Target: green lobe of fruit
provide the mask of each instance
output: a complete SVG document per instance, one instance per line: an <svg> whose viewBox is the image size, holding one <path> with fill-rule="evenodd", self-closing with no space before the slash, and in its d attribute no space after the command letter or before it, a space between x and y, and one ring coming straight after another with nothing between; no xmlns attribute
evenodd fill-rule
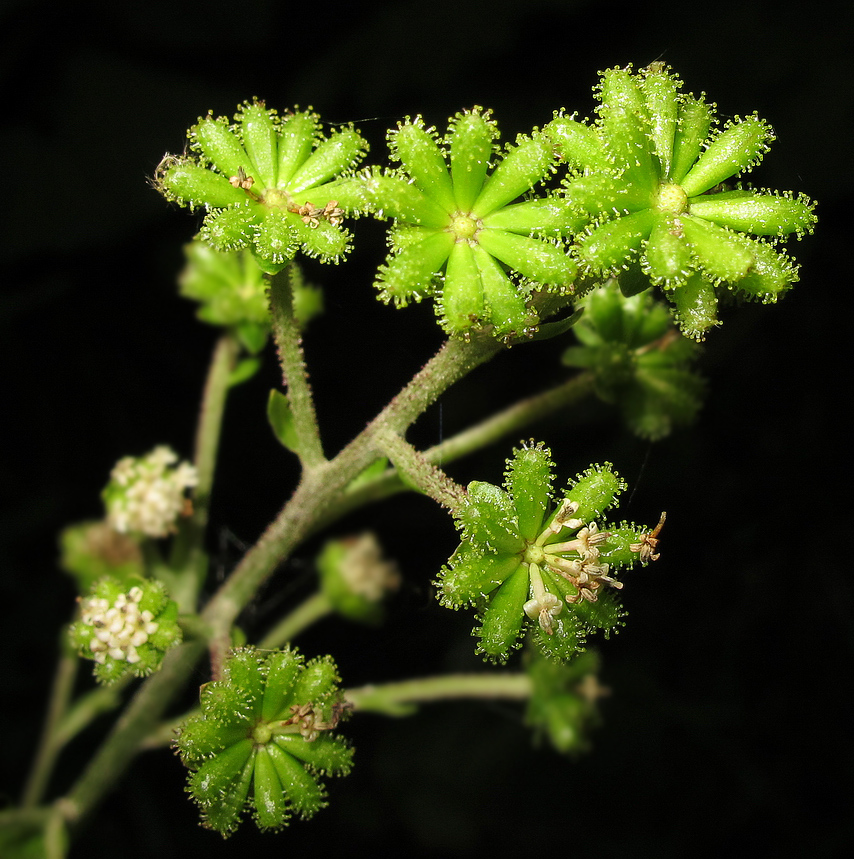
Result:
<svg viewBox="0 0 854 859"><path fill-rule="evenodd" d="M476 198L480 194L493 152L493 142L497 134L494 122L489 119L487 114L476 108L472 112L460 114L456 116L449 134L451 173L457 207L461 212L470 212Z"/></svg>
<svg viewBox="0 0 854 859"><path fill-rule="evenodd" d="M773 137L773 133L768 125L757 117L752 116L732 125L712 140L694 165L680 183L689 197L697 196L738 173L748 169L758 163Z"/></svg>

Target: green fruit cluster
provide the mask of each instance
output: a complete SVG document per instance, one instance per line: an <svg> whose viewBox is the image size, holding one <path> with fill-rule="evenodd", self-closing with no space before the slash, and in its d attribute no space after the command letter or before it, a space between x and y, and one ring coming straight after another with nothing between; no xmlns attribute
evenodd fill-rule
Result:
<svg viewBox="0 0 854 859"><path fill-rule="evenodd" d="M461 335L477 327L491 326L498 337L520 336L535 330L539 320L530 300L534 290L568 292L578 269L562 239L585 223L563 199L553 194L513 203L554 172L556 156L552 141L539 131L519 138L500 155L496 148L497 128L489 113L478 107L457 114L451 121L446 135L440 139L433 128L426 128L420 116L400 124L389 136L392 158L401 162L399 170L388 172L373 171L365 176L367 209L396 221L390 236L392 251L380 272L377 284L381 299L403 305L430 295L438 297L437 310L444 329Z"/></svg>
<svg viewBox="0 0 854 859"><path fill-rule="evenodd" d="M339 176L351 172L367 151L367 144L357 131L350 126L333 131L327 138L321 134L319 117L312 112L295 110L280 117L257 100L243 105L231 124L223 117L206 116L190 129L188 135L195 157L165 156L155 173L155 185L167 198L191 207L202 207L208 210L201 233L203 239L219 250L250 249L262 269L273 274L290 261L298 251L325 261L337 261L348 251L351 234L341 226L345 212L359 207L362 187Z"/></svg>
<svg viewBox="0 0 854 859"><path fill-rule="evenodd" d="M532 684L532 693L526 709L526 722L535 732L538 738L544 736L559 753L574 755L587 750L589 733L599 722L597 699L606 695L608 690L600 685L597 678L599 659L595 650L586 650L567 663L557 663L531 654L525 667Z"/></svg>
<svg viewBox="0 0 854 859"><path fill-rule="evenodd" d="M297 650L260 651L250 647L235 650L224 664L222 679L203 685L200 698L201 713L184 723L175 744L180 756L191 771L187 789L202 811L203 825L227 836L237 828L243 810L251 811L259 828L276 830L285 825L293 814L307 819L326 804L321 777L327 774L346 774L351 767L352 749L340 738L332 734L344 711L335 664L328 657L305 662Z"/></svg>
<svg viewBox="0 0 854 859"><path fill-rule="evenodd" d="M478 650L491 660L504 661L529 630L534 646L549 659L563 663L583 648L588 635L600 629L607 634L619 627L624 613L612 592L624 586L615 577L616 571L639 560L644 541L644 530L633 524L598 525L596 521L613 504L625 485L608 464L592 466L553 499L553 476L549 450L533 442L516 451L508 464L504 489L485 482L469 483L466 500L457 514L463 540L437 581L441 603L454 609L473 604L478 609L481 625L474 631L479 640Z"/></svg>
<svg viewBox="0 0 854 859"><path fill-rule="evenodd" d="M617 275L631 282L639 270L648 282L663 286L684 333L699 339L714 322L720 289L772 303L797 280L797 268L775 244L785 236L810 233L815 222L814 204L803 195L757 191L741 184L724 184L758 165L774 135L769 125L755 115L735 119L714 131L714 106L691 94L680 94L681 81L661 63L655 63L635 74L630 68L605 70L598 91L598 120L591 125L560 114L544 129L574 174L564 187L566 198L593 220L578 242L579 261L593 275Z"/></svg>

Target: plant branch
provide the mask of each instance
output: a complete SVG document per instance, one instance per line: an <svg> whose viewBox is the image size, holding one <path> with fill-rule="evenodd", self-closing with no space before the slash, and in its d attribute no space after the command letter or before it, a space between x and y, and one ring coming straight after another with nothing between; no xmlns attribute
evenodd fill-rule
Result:
<svg viewBox="0 0 854 859"><path fill-rule="evenodd" d="M240 349L238 341L230 334L225 334L216 344L204 390L196 435L194 461L199 479L193 494L193 521L199 535L203 535L208 521L211 495L224 411L231 375L234 369Z"/></svg>
<svg viewBox="0 0 854 859"><path fill-rule="evenodd" d="M411 445L395 432L389 432L379 435L379 443L382 450L394 464L397 471L411 482L421 491L452 512L458 508L465 498L465 489L457 484L440 469L431 463Z"/></svg>
<svg viewBox="0 0 854 859"><path fill-rule="evenodd" d="M214 475L226 400L231 377L241 348L235 337L227 333L218 340L213 353L203 394L196 433L194 459L198 481L193 493L193 512L190 518L182 521L173 543L168 568L159 563L156 574L166 582L172 597L184 612L195 612L198 593L206 577L208 561L203 549L205 531L207 526Z"/></svg>
<svg viewBox="0 0 854 859"><path fill-rule="evenodd" d="M301 332L294 313L293 296L291 281L291 267L270 278L270 303L273 331L293 418L295 431L299 441L297 452L304 467L310 470L326 462L320 437L315 408L302 349Z"/></svg>
<svg viewBox="0 0 854 859"><path fill-rule="evenodd" d="M212 626L215 636L225 636L240 612L253 597L258 588L274 570L312 530L318 518L341 495L348 483L381 455L378 436L390 432L403 433L445 390L472 370L492 358L503 347L493 339L484 337L467 341L450 339L413 379L365 429L331 461L326 461L304 475L293 496L207 605L202 617Z"/></svg>
<svg viewBox="0 0 854 859"><path fill-rule="evenodd" d="M303 479L290 500L206 606L201 619L210 625L212 640L227 640L233 623L264 581L308 534L317 518L343 491L347 484L380 455L377 440L378 434L389 431L401 433L448 388L476 367L492 358L503 347L491 338L474 338L470 341L449 340L362 433L333 459L304 472ZM184 643L167 654L160 670L145 681L120 717L83 774L63 801L64 812L69 822L76 823L87 815L119 779L148 736L157 726L165 709L189 677L205 649L205 640L198 639Z"/></svg>
<svg viewBox="0 0 854 859"><path fill-rule="evenodd" d="M415 709L410 705L453 699L494 699L498 698L524 700L530 698L533 689L530 677L524 673L491 673L448 675L397 682L379 685L370 685L345 691L345 698L357 712L376 712L391 716L410 715Z"/></svg>
<svg viewBox="0 0 854 859"><path fill-rule="evenodd" d="M67 710L71 697L79 660L75 655L62 651L57 667L52 686L50 698L38 750L25 786L22 798L22 808L34 808L41 802L56 758L62 746L57 740L57 729Z"/></svg>
<svg viewBox="0 0 854 859"><path fill-rule="evenodd" d="M160 670L143 683L84 772L63 801L64 814L71 824L77 824L87 815L119 779L147 736L159 722L164 711L174 696L187 680L205 649L204 641L196 640L179 646L167 654Z"/></svg>
<svg viewBox="0 0 854 859"><path fill-rule="evenodd" d="M518 402L422 453L423 459L430 463L441 465L463 457L524 428L533 423L572 405L589 395L593 389L593 374L584 372L553 388ZM367 478L351 490L347 490L326 512L316 526L319 530L354 510L408 489L395 468L389 468L373 477Z"/></svg>
<svg viewBox="0 0 854 859"><path fill-rule="evenodd" d="M260 641L257 646L261 649L276 649L291 641L302 631L333 612L332 604L326 594L318 591L303 602L287 615L271 630Z"/></svg>

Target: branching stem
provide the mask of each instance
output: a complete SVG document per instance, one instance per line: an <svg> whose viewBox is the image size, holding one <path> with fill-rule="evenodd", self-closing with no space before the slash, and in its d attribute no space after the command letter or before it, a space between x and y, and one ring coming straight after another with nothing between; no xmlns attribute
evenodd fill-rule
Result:
<svg viewBox="0 0 854 859"><path fill-rule="evenodd" d="M380 447L393 463L397 471L408 479L420 490L451 511L456 510L465 498L465 490L451 479L440 469L431 463L411 445L395 432L383 433L379 438Z"/></svg>

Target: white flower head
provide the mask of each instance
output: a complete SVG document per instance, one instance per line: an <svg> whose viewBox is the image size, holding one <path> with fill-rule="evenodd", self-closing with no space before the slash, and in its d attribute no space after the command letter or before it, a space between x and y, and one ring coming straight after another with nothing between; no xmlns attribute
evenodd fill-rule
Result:
<svg viewBox="0 0 854 859"><path fill-rule="evenodd" d="M148 454L140 458L125 457L116 464L111 473L111 481L103 493L107 508L107 521L113 529L121 533L137 532L150 537L164 537L174 532L176 519L187 510L188 500L184 495L185 490L198 484L196 468L187 462L178 463L178 455L167 446L158 446Z"/></svg>
<svg viewBox="0 0 854 859"><path fill-rule="evenodd" d="M92 597L81 603L81 622L92 627L92 637L89 643L95 661L103 665L108 656L116 660L124 660L131 664L141 661L136 648L147 642L149 637L158 630L159 624L154 621L152 612L147 610L140 611L139 604L143 596L143 590L133 586L127 594L122 593L111 604L106 598Z"/></svg>

